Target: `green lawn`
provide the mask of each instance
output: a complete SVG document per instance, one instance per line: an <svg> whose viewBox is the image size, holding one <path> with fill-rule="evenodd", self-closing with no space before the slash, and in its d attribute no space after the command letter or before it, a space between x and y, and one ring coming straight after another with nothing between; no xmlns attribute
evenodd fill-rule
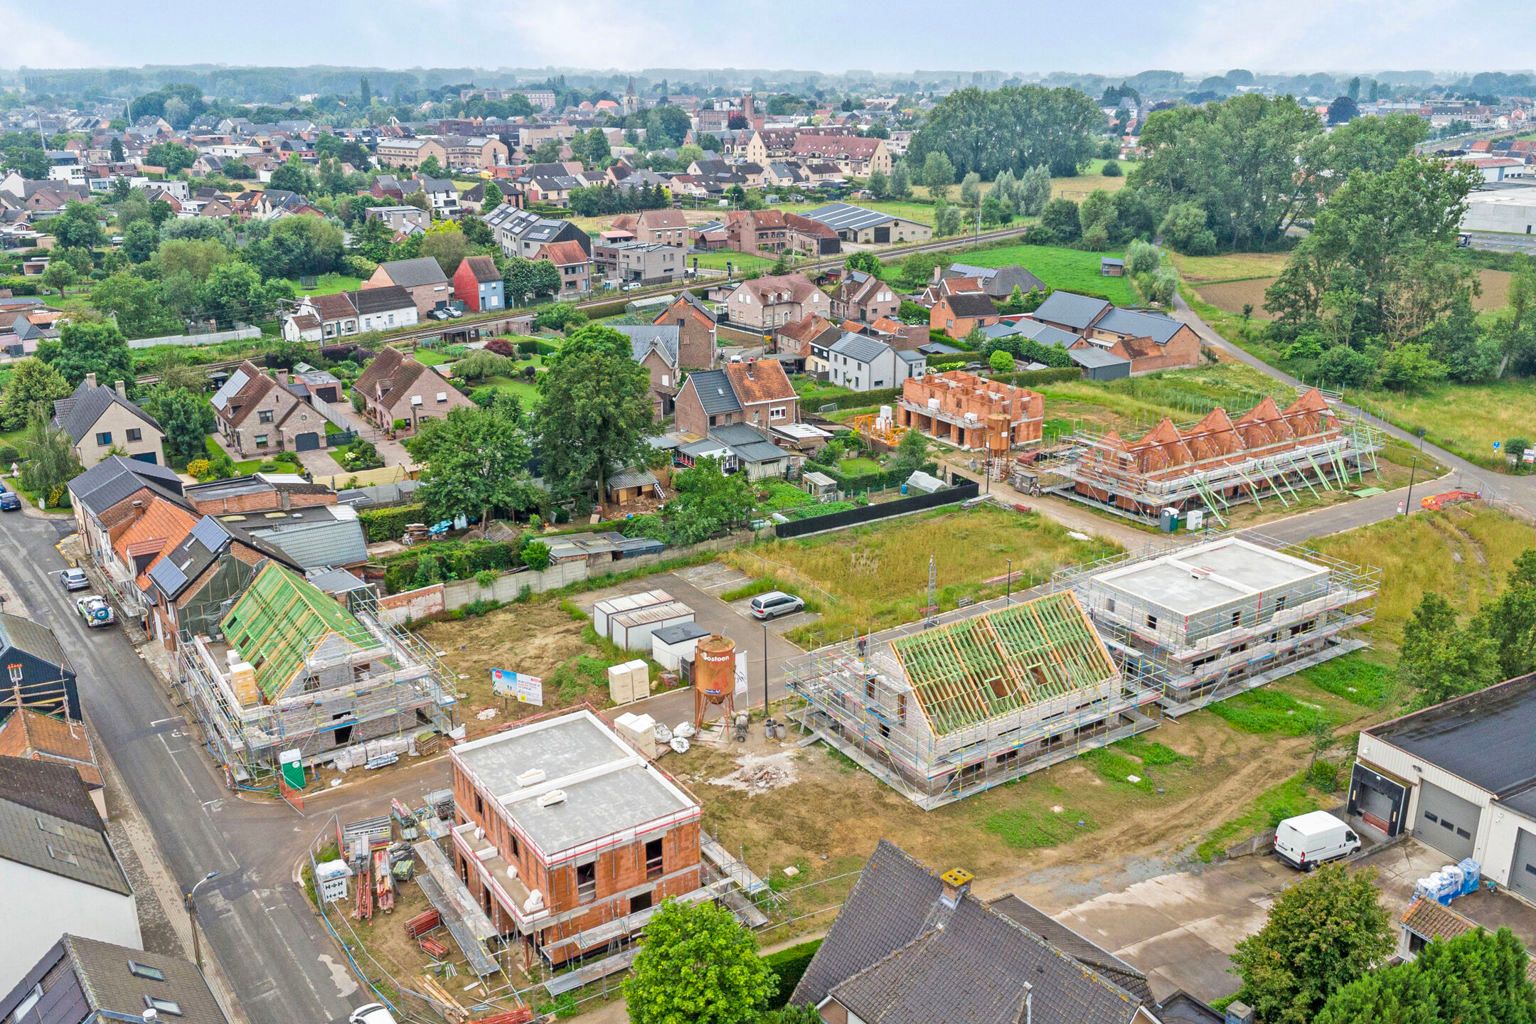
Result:
<svg viewBox="0 0 1536 1024"><path fill-rule="evenodd" d="M876 474L882 472L883 467L873 459L861 457L843 459L839 464L839 471L846 476L852 477Z"/></svg>
<svg viewBox="0 0 1536 1024"><path fill-rule="evenodd" d="M296 294L305 295L326 295L359 289L363 279L355 276L333 273L328 273L318 276L315 288L302 288L298 278L285 279L293 287Z"/></svg>
<svg viewBox="0 0 1536 1024"><path fill-rule="evenodd" d="M519 379L502 376L489 378L483 382L481 386L490 386L499 391L516 395L523 403L525 407L530 408L540 402L540 397L536 384Z"/></svg>
<svg viewBox="0 0 1536 1024"><path fill-rule="evenodd" d="M1100 274L1100 261L1103 256L1121 257L1121 251L1091 252L1061 247L1020 244L947 253L945 259L957 262L986 267L1021 265L1036 275L1050 288L1101 296L1118 305L1131 306L1139 304L1141 299L1129 279L1124 277L1105 277ZM899 263L889 266L890 276L899 273Z"/></svg>
<svg viewBox="0 0 1536 1024"><path fill-rule="evenodd" d="M696 259L700 269L725 270L727 262L731 263L733 272L758 270L765 272L773 266L777 257L758 254L749 254L731 250L717 250L704 253L689 253L687 257L688 266L692 267Z"/></svg>
<svg viewBox="0 0 1536 1024"><path fill-rule="evenodd" d="M450 357L445 355L439 350L418 347L412 354L415 360L425 366L438 366L452 361Z"/></svg>

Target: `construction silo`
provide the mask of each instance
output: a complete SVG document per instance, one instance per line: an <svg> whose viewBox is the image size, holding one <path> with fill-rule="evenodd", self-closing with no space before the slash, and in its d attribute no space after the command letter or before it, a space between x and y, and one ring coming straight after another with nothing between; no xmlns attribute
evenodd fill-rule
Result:
<svg viewBox="0 0 1536 1024"><path fill-rule="evenodd" d="M733 639L717 634L712 634L699 640L695 648L693 675L695 699L695 727L701 726L710 705L720 707L727 722L733 717L736 668L736 648Z"/></svg>

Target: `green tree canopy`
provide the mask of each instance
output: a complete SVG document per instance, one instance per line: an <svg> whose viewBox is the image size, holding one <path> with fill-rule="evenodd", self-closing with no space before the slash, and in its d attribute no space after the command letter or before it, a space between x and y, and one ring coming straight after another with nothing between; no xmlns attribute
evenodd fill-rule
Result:
<svg viewBox="0 0 1536 1024"><path fill-rule="evenodd" d="M168 459L180 467L192 460L206 457L206 439L215 429L214 413L205 395L181 388L166 387L162 384L151 390L141 403L141 407L159 423L165 434L164 445Z"/></svg>
<svg viewBox="0 0 1536 1024"><path fill-rule="evenodd" d="M757 955L756 939L737 922L729 910L710 902L691 904L668 900L646 925L646 937L623 988L631 1024L756 1024L776 990L777 978L770 967Z"/></svg>
<svg viewBox="0 0 1536 1024"><path fill-rule="evenodd" d="M1340 865L1325 866L1282 893L1271 907L1262 930L1239 942L1231 958L1244 983L1239 995L1266 1024L1310 1024L1331 994L1355 981L1390 953L1394 944L1389 915L1379 901L1373 870L1350 872Z"/></svg>
<svg viewBox="0 0 1536 1024"><path fill-rule="evenodd" d="M427 475L419 495L432 519L448 519L460 513L477 517L484 524L496 515L512 513L536 505L539 497L528 469L531 451L519 407L498 401L489 408L456 408L443 418L425 421L410 444L412 454L427 464Z"/></svg>
<svg viewBox="0 0 1536 1024"><path fill-rule="evenodd" d="M145 161L152 166L163 167L168 174L174 175L191 167L198 157L197 150L189 146L174 142L152 144L146 151Z"/></svg>
<svg viewBox="0 0 1536 1024"><path fill-rule="evenodd" d="M538 421L541 459L552 490L559 496L574 496L594 486L597 500L603 500L610 475L642 460L647 447L644 440L651 430L652 404L648 371L633 360L629 338L611 328L589 324L573 331L537 382L542 399Z"/></svg>
<svg viewBox="0 0 1536 1024"><path fill-rule="evenodd" d="M38 343L37 357L51 365L74 388L89 374L95 372L98 381L109 386L116 380L134 381L133 360L126 339L117 326L109 321L71 319L63 323L58 339L44 339Z"/></svg>
<svg viewBox="0 0 1536 1024"><path fill-rule="evenodd" d="M73 441L66 432L51 425L51 410L35 407L27 423L26 431L19 446L25 459L21 469L21 482L23 487L42 498L51 509L69 504L66 484L83 470L73 450Z"/></svg>
<svg viewBox="0 0 1536 1024"><path fill-rule="evenodd" d="M185 324L174 311L166 307L164 292L159 282L146 279L128 271L120 271L97 283L89 295L92 307L102 313L112 316L125 336L129 338L156 337L177 334L183 330Z"/></svg>
<svg viewBox="0 0 1536 1024"><path fill-rule="evenodd" d="M249 247L244 256L268 278L284 278L323 274L341 269L344 252L344 234L339 226L318 216L294 216L283 218L273 223L265 238Z"/></svg>
<svg viewBox="0 0 1536 1024"><path fill-rule="evenodd" d="M47 230L54 236L60 248L90 250L100 246L106 241L100 222L100 214L95 205L78 201L69 201L61 214L47 221Z"/></svg>
<svg viewBox="0 0 1536 1024"><path fill-rule="evenodd" d="M1074 89L1026 85L987 90L972 87L951 92L935 105L911 140L907 158L923 165L930 153L944 153L960 175L974 171L989 181L1006 168L1018 174L1038 164L1045 164L1055 176L1072 176L1094 153L1097 132L1102 128L1105 117L1090 97Z"/></svg>
<svg viewBox="0 0 1536 1024"><path fill-rule="evenodd" d="M3 391L0 395L0 431L10 432L23 427L36 408L42 408L48 415L52 415L54 401L67 397L72 393L72 388L66 379L51 365L35 357L27 357L13 363Z"/></svg>
<svg viewBox="0 0 1536 1024"><path fill-rule="evenodd" d="M674 473L673 485L677 493L663 509L663 521L673 544L692 544L715 536L746 521L755 507L755 496L743 473L725 475L717 459L704 457L694 466Z"/></svg>
<svg viewBox="0 0 1536 1024"><path fill-rule="evenodd" d="M1527 976L1529 958L1521 942L1506 928L1492 934L1480 928L1446 940L1436 940L1423 947L1413 961L1381 968L1333 992L1312 1024L1471 1024L1475 1022L1506 1024L1536 1024L1536 992Z"/></svg>

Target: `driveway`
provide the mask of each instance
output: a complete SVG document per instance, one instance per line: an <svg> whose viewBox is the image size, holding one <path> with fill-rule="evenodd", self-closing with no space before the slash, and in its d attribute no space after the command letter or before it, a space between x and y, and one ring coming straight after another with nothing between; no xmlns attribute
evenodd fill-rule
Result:
<svg viewBox="0 0 1536 1024"><path fill-rule="evenodd" d="M350 404L338 403L334 407L346 422L349 429L353 431L360 437L373 443L386 466L409 466L414 462L405 447L400 441L387 438L384 432L351 408Z"/></svg>
<svg viewBox="0 0 1536 1024"><path fill-rule="evenodd" d="M323 450L300 451L294 452L300 463L313 477L328 477L346 472L327 451Z"/></svg>

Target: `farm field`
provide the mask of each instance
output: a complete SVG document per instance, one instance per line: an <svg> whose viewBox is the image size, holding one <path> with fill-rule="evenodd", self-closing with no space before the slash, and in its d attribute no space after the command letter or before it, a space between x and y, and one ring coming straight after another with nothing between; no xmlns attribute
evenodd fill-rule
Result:
<svg viewBox="0 0 1536 1024"><path fill-rule="evenodd" d="M1199 283L1200 279L1186 274L1185 279L1193 285L1201 298L1219 309L1239 314L1245 304L1251 304L1254 316L1263 319L1272 319L1264 305L1265 291L1276 281L1276 276L1255 276L1238 279L1211 280L1207 283ZM1478 273L1481 293L1473 297L1472 305L1479 313L1492 313L1500 311L1508 305L1511 274L1507 270L1481 269ZM1183 265L1189 259L1175 257L1175 264L1183 271ZM1218 261L1225 258L1213 257Z"/></svg>
<svg viewBox="0 0 1536 1024"><path fill-rule="evenodd" d="M1349 392L1349 400L1409 431L1424 430L1426 439L1473 462L1504 473L1510 468L1501 451L1508 440L1523 438L1536 443L1536 387L1521 379L1481 384L1443 384L1416 394L1380 391ZM1495 453L1491 443L1500 441L1501 453Z"/></svg>
<svg viewBox="0 0 1536 1024"><path fill-rule="evenodd" d="M1113 429L1125 434L1144 432L1166 416L1179 423L1195 420L1220 405L1236 416L1268 395L1288 403L1295 392L1259 371L1243 365L1232 363L1123 379L1111 382L1069 381L1040 385L1033 388L1045 397L1047 415L1054 420L1063 420L1101 431Z"/></svg>
<svg viewBox="0 0 1536 1024"><path fill-rule="evenodd" d="M1100 257L1124 255L1120 251L1090 252L1062 247L1019 244L963 251L945 254L945 260L987 267L999 267L1017 264L1031 271L1051 288L1102 296L1118 305L1133 306L1142 302L1130 278L1100 276ZM893 264L890 269L894 274L899 268Z"/></svg>
<svg viewBox="0 0 1536 1024"><path fill-rule="evenodd" d="M940 609L955 608L961 598L976 598L1003 593L1002 580L1012 559L1016 591L1045 580L1056 568L1109 555L1114 550L1102 541L1079 542L1069 537L1065 528L1040 517L989 506L975 509L941 511L801 540L774 541L728 552L722 559L754 578L768 578L808 600L821 617L786 634L790 640L808 649L866 632L890 627L919 618L927 599L929 556L936 560Z"/></svg>

